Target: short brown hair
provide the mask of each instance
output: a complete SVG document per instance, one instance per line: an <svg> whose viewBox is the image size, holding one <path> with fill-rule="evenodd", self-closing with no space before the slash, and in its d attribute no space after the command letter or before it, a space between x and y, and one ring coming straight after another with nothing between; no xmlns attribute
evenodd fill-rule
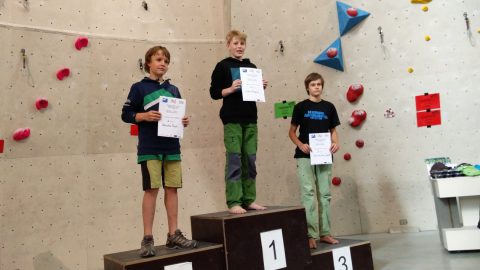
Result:
<svg viewBox="0 0 480 270"><path fill-rule="evenodd" d="M144 70L148 73L150 73L150 68L148 65L151 61L152 56L154 55L159 51L161 51L170 63L170 54L167 48L162 46L154 46L147 51L145 55L145 59Z"/></svg>
<svg viewBox="0 0 480 270"><path fill-rule="evenodd" d="M324 86L324 81L323 76L318 73L315 72L311 73L306 77L304 82L307 93L309 93L308 88L310 82L315 81L320 79L321 81L322 89Z"/></svg>
<svg viewBox="0 0 480 270"><path fill-rule="evenodd" d="M238 37L241 41L246 42L247 35L244 33L240 31L236 30L231 30L226 36L226 40L228 45L234 37Z"/></svg>

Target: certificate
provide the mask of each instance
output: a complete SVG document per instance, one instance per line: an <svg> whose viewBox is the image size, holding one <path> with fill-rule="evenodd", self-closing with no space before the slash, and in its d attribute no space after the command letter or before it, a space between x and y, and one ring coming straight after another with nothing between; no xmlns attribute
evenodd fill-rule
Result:
<svg viewBox="0 0 480 270"><path fill-rule="evenodd" d="M265 97L263 85L262 73L262 69L248 68L244 68L239 68L240 72L240 78L242 82L242 93L243 101L265 102Z"/></svg>
<svg viewBox="0 0 480 270"><path fill-rule="evenodd" d="M182 123L182 119L185 115L186 105L186 100L182 99L175 98L169 97L160 97L159 104L159 111L161 114L161 118L158 122L158 136L177 138L183 138L184 127Z"/></svg>
<svg viewBox="0 0 480 270"><path fill-rule="evenodd" d="M309 133L309 145L312 151L310 154L311 165L324 164L332 164L332 155L330 150L331 144L331 137L330 133Z"/></svg>

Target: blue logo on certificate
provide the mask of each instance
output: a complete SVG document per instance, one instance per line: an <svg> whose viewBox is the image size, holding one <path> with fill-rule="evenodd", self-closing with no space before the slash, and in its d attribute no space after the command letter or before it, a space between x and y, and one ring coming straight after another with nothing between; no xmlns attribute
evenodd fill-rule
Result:
<svg viewBox="0 0 480 270"><path fill-rule="evenodd" d="M168 103L168 98L164 97L163 99L162 97L162 102L164 103Z"/></svg>

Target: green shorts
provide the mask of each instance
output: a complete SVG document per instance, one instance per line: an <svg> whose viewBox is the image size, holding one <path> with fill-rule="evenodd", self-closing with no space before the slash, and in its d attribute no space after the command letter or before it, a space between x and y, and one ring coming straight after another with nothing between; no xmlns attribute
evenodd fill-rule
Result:
<svg viewBox="0 0 480 270"><path fill-rule="evenodd" d="M161 187L182 188L182 179L181 160L148 160L140 163L141 167L142 174L143 190L156 189Z"/></svg>

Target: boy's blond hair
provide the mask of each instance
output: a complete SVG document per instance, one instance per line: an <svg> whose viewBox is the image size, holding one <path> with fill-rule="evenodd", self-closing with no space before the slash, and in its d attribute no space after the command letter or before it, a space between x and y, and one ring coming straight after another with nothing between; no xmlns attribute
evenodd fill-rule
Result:
<svg viewBox="0 0 480 270"><path fill-rule="evenodd" d="M236 37L241 41L246 42L247 35L244 33L240 31L236 30L231 30L226 36L226 40L228 45L234 37Z"/></svg>

